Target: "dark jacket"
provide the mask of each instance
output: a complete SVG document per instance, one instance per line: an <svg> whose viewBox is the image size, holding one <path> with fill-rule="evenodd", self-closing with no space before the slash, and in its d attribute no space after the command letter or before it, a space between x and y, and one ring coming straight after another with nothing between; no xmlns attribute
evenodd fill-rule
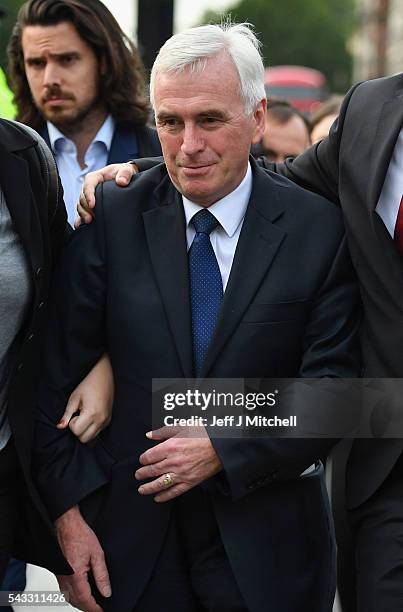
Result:
<svg viewBox="0 0 403 612"><path fill-rule="evenodd" d="M303 186L314 191L339 204L342 208L350 254L359 280L364 310L362 337L363 376L381 378L403 378L403 274L402 259L382 220L375 211L396 142L403 124L403 74L359 83L347 95L342 106L339 118L332 127L328 137L292 161L276 167L277 171ZM364 502L380 487L403 451L403 440L399 439L356 440L351 453L347 473L347 503L352 509Z"/></svg>
<svg viewBox="0 0 403 612"><path fill-rule="evenodd" d="M139 157L158 156L162 154L160 142L156 130L147 126L141 126L134 128L123 127L118 125L115 129L107 162L107 164L124 162ZM49 133L45 124L40 131L41 135L50 147Z"/></svg>
<svg viewBox="0 0 403 612"><path fill-rule="evenodd" d="M150 446L144 434L151 428L151 378L190 378L193 374L189 283L184 213L180 197L161 166L137 177L126 190L107 183L97 191L97 213L95 222L76 231L65 253L52 300L46 368L35 444L38 480L46 502L55 517L79 501L84 515L95 530L104 549L112 583L113 599L102 603L103 610L125 612L132 610L146 585L163 542L173 503L156 504L150 496L139 496L133 477L140 454ZM335 206L275 175L269 175L253 165L253 188L215 333L201 375L214 378L356 376L359 369L356 345L358 292L349 261L340 214ZM216 439L212 441L224 465L227 487L221 476L206 482L224 545L240 589L251 612L263 612L269 601L275 610L301 611L301 600L311 612L331 610L335 585L334 556L331 521L320 469L306 477L298 476L331 446L332 440L321 438L289 441L270 439ZM107 348L114 368L116 391L112 423L91 446L80 444L69 432L60 432L51 426L61 415L69 393Z"/></svg>
<svg viewBox="0 0 403 612"><path fill-rule="evenodd" d="M45 191L40 169L32 148L36 145L30 136L21 133L13 124L0 119L0 183L16 230L20 237L27 256L34 290L30 310L21 332L21 344L13 369L8 395L8 416L25 481L25 488L21 493L23 501L23 517L17 533L19 537L14 555L59 572L68 570L53 534L53 527L30 476L32 435L42 348L43 333L47 318L47 299L52 265L70 230L67 224L65 208L61 198L56 209L48 212Z"/></svg>

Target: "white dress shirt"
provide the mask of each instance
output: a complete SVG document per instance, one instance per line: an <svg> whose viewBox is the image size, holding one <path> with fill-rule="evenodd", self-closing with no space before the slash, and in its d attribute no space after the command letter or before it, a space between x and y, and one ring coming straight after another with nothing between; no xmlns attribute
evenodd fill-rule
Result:
<svg viewBox="0 0 403 612"><path fill-rule="evenodd" d="M377 213L383 221L390 235L393 238L401 199L403 195L403 128L398 137L389 166L379 200L375 209Z"/></svg>
<svg viewBox="0 0 403 612"><path fill-rule="evenodd" d="M210 237L211 243L220 269L223 285L223 290L225 291L230 273L235 252L252 189L252 174L250 164L248 163L246 174L239 186L232 192L209 207L208 209L215 217L220 224L211 232ZM183 203L186 221L186 229L187 245L189 250L196 232L191 220L196 213L205 208L193 202L182 196Z"/></svg>
<svg viewBox="0 0 403 612"><path fill-rule="evenodd" d="M73 225L77 212L76 208L85 175L90 172L106 166L115 128L115 120L109 115L106 119L94 138L87 150L84 159L85 165L82 169L77 160L77 150L76 146L72 140L66 137L51 123L47 122L48 131L52 150L55 156L64 192L64 199L67 211L69 224Z"/></svg>

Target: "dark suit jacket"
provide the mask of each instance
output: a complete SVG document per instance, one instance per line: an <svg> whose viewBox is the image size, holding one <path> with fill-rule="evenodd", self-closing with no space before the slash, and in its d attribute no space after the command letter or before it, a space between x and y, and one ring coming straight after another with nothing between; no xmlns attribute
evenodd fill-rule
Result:
<svg viewBox="0 0 403 612"><path fill-rule="evenodd" d="M107 164L124 162L135 158L136 157L158 156L162 154L160 142L156 130L147 126L139 126L135 128L124 127L118 125L115 129L107 162ZM45 123L43 127L40 131L41 135L50 147L49 133Z"/></svg>
<svg viewBox="0 0 403 612"><path fill-rule="evenodd" d="M294 160L277 167L278 171L305 187L314 190L342 207L348 243L353 263L358 276L364 308L364 320L362 334L363 375L369 377L403 377L403 274L402 259L382 221L375 211L395 144L403 123L403 74L365 82L353 88L346 97L338 119L331 129L329 137ZM403 450L403 440L359 440L354 443L347 470L347 502L350 507L356 507L369 498L383 482Z"/></svg>
<svg viewBox="0 0 403 612"><path fill-rule="evenodd" d="M31 151L35 144L32 138L22 133L7 121L0 120L0 182L10 213L27 255L34 291L32 304L21 334L21 345L13 369L8 395L8 414L16 447L25 479L24 489L21 493L23 504L23 515L18 531L19 541L16 545L15 555L59 572L68 569L58 548L53 533L53 527L30 476L32 437L44 329L46 321L47 299L52 263L64 242L68 229L64 205L61 198L54 215L48 213L46 197L40 167Z"/></svg>
<svg viewBox="0 0 403 612"><path fill-rule="evenodd" d="M76 231L56 277L48 340L46 373L41 393L41 407L36 436L36 467L38 483L55 518L77 502L102 542L112 582L112 601L102 602L105 610L131 611L147 582L160 549L174 503L156 504L152 498L139 496L133 476L140 453L150 446L144 435L151 427L151 378L191 377L193 373L188 270L184 215L180 197L161 166L138 176L125 191L106 183L97 191L97 212L95 222ZM337 207L275 175L270 175L253 165L253 190L240 236L216 332L204 366L204 377L278 377L355 376L359 370L356 340L357 324L357 292L345 243L340 214ZM226 471L207 483L224 544L243 596L252 612L263 612L269 603L276 612L301 612L301 604L312 612L331 611L335 583L332 527L320 468L307 477L298 476L328 450L332 442L324 439L274 440L217 439L213 442ZM116 388L113 422L92 445L82 445L69 433L57 431L54 425L63 410L69 392L106 349L112 359Z"/></svg>

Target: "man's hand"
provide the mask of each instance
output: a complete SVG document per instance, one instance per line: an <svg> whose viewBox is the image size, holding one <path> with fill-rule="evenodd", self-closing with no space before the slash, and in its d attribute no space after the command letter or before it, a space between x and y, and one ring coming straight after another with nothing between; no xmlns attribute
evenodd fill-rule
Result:
<svg viewBox="0 0 403 612"><path fill-rule="evenodd" d="M103 551L95 534L83 519L77 506L74 506L55 521L56 534L63 554L74 571L73 576L57 576L61 591L68 591L70 598L70 603L77 608L86 612L102 612L102 608L97 604L91 592L87 574L91 570L99 592L105 597L111 597L111 588Z"/></svg>
<svg viewBox="0 0 403 612"><path fill-rule="evenodd" d="M95 203L95 190L98 184L107 181L115 179L116 184L122 187L126 186L130 183L131 177L139 171L135 164L127 162L128 163L112 164L107 166L97 171L91 172L86 175L77 207L79 216L75 222L75 227L78 228L81 222L90 223L95 215L94 213Z"/></svg>
<svg viewBox="0 0 403 612"><path fill-rule="evenodd" d="M157 502L164 502L172 499L184 493L222 470L223 466L213 447L204 427L180 429L169 427L164 427L158 430L148 433L147 438L161 442L140 456L140 462L143 467L138 469L135 474L135 479L140 480L154 478L151 482L139 486L139 493L143 495L157 494L154 499ZM168 489L164 479L168 473L173 483Z"/></svg>
<svg viewBox="0 0 403 612"><path fill-rule="evenodd" d="M69 426L73 434L77 436L82 443L85 443L97 436L101 430L105 428L109 423L111 419L114 391L114 384L112 368L110 362L109 357L105 354L76 388L71 395L68 402L64 413L57 426L60 430ZM79 412L78 416L73 416L75 412Z"/></svg>

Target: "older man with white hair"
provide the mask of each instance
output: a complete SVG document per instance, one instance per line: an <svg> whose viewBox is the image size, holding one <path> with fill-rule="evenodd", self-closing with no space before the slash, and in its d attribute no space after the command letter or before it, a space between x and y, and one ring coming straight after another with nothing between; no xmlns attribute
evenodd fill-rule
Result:
<svg viewBox="0 0 403 612"><path fill-rule="evenodd" d="M335 586L333 532L320 461L332 444L332 439L211 438L202 427L197 438L167 428L151 432L151 382L153 378L355 377L359 370L356 342L357 289L351 271L339 210L322 198L259 169L249 157L250 146L263 136L266 106L262 63L256 38L248 25L203 26L172 36L161 49L151 74L151 93L165 164L140 175L124 191L109 183L98 190L96 220L76 232L56 276L48 342L47 375L43 383L36 437L36 470L38 483L55 523L60 544L75 574L58 578L74 604L86 611L137 612L264 612L330 612ZM107 350L116 376L115 404L111 426L89 448L53 428L71 385Z"/></svg>

